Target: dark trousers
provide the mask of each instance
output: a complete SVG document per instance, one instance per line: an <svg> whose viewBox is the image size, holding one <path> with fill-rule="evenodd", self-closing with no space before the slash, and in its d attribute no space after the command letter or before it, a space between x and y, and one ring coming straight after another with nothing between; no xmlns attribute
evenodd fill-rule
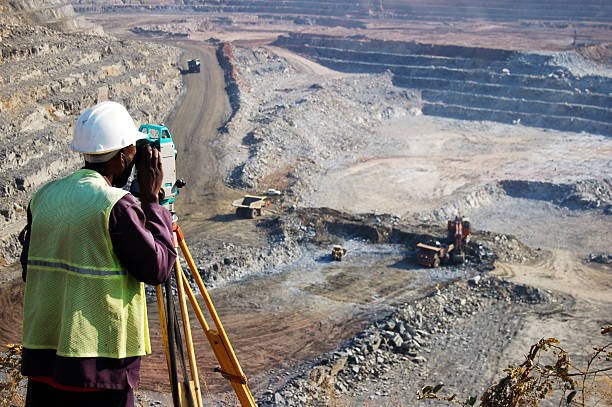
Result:
<svg viewBox="0 0 612 407"><path fill-rule="evenodd" d="M54 407L134 407L134 398L133 389L117 390L108 390L89 392L74 392L59 390L45 383L32 380L28 380L28 384L25 407L37 407L41 406Z"/></svg>

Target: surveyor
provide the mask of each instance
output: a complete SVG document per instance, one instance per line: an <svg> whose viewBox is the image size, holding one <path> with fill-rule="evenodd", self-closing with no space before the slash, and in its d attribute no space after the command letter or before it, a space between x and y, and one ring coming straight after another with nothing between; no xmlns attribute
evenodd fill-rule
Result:
<svg viewBox="0 0 612 407"><path fill-rule="evenodd" d="M82 112L76 123L71 148L84 156L85 166L67 177L48 183L35 193L28 208L28 224L19 236L23 246L21 261L26 284L24 297L22 374L28 377L26 406L130 406L134 404L133 388L139 385L141 356L150 353L144 283L155 285L165 282L175 261L176 253L173 243L171 213L158 203L158 194L164 173L158 151L148 146L136 149L135 142L146 136L139 132L125 107L115 102L105 101ZM126 184L135 162L141 195L140 201L122 188Z"/></svg>

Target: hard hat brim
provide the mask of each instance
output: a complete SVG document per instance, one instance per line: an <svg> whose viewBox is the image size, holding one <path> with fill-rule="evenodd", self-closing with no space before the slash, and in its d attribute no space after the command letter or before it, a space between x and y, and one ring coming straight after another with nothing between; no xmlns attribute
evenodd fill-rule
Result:
<svg viewBox="0 0 612 407"><path fill-rule="evenodd" d="M106 154L113 151L117 151L123 148L133 144L135 145L138 140L144 139L148 137L148 135L137 130L123 137L122 142L112 148L106 149L102 149L94 152L86 151L87 149L81 148L75 145L74 140L70 145L72 150L83 154L96 155Z"/></svg>

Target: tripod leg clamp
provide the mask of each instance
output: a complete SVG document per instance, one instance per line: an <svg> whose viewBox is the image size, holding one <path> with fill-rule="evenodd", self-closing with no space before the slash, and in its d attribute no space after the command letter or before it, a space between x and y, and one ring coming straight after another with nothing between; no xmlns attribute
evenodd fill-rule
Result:
<svg viewBox="0 0 612 407"><path fill-rule="evenodd" d="M248 380L246 376L239 376L233 375L224 371L221 367L216 367L215 366L214 371L220 373L226 379L232 382L234 382L242 384L247 384Z"/></svg>

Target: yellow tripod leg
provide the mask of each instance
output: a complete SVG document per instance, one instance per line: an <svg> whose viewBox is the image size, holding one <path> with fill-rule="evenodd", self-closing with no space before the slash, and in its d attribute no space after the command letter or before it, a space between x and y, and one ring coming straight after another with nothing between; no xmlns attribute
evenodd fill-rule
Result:
<svg viewBox="0 0 612 407"><path fill-rule="evenodd" d="M215 355L221 366L222 374L227 372L235 377L234 381L226 375L232 386L242 406L256 406L255 402L247 385L247 380L244 375L240 376L232 372L239 373L234 368L230 357L224 344L217 331L210 329L206 321L195 296L188 283L186 276L183 273L184 284L186 288L186 292L202 328L208 340Z"/></svg>
<svg viewBox="0 0 612 407"><path fill-rule="evenodd" d="M164 302L161 284L155 287L156 291L157 302L163 341L164 351L165 353L170 383L172 383L172 379L170 375L171 370L168 340L168 333L166 323L166 318L165 311Z"/></svg>
<svg viewBox="0 0 612 407"><path fill-rule="evenodd" d="M179 258L177 257L175 264L176 281L180 306L186 345L188 354L191 374L193 382L193 390L195 394L196 403L198 407L203 407L197 367L193 342L187 308L185 298L184 286L182 276L184 275L181 267ZM185 391L191 391L191 389L185 389Z"/></svg>
<svg viewBox="0 0 612 407"><path fill-rule="evenodd" d="M192 292L189 297L196 312L203 329L216 357L220 364L220 372L225 378L229 380L240 402L243 407L256 407L254 399L247 384L247 379L243 372L235 354L212 302L185 242L181 231L177 224L176 229L177 239L180 247L183 253L209 312L217 329L213 330L209 329Z"/></svg>

